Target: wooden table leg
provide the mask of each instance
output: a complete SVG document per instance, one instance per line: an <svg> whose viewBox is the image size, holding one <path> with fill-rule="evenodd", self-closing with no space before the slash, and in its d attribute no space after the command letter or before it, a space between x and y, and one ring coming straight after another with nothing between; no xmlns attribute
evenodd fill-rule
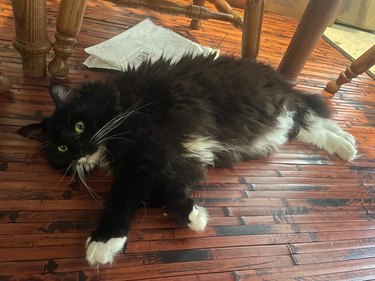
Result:
<svg viewBox="0 0 375 281"><path fill-rule="evenodd" d="M199 29L201 26L201 20L196 19L192 19L190 25L191 28L194 29ZM193 0L193 4L195 5L204 6L204 5L206 1L207 0Z"/></svg>
<svg viewBox="0 0 375 281"><path fill-rule="evenodd" d="M325 91L332 93L336 93L340 88L342 84L349 83L352 79L365 72L375 64L375 45L368 50L358 58L354 61L352 63L344 72L341 72L337 80L333 80L329 82L326 86Z"/></svg>
<svg viewBox="0 0 375 281"><path fill-rule="evenodd" d="M264 11L264 0L247 0L245 5L244 18L244 25L242 35L242 45L241 54L242 58L246 58L255 59L258 54L261 33L262 23Z"/></svg>
<svg viewBox="0 0 375 281"><path fill-rule="evenodd" d="M0 94L5 93L9 91L11 87L11 85L10 81L4 74L0 73Z"/></svg>
<svg viewBox="0 0 375 281"><path fill-rule="evenodd" d="M56 29L57 31L55 35L56 41L53 45L53 47L55 54L55 58L49 63L48 68L49 72L56 78L61 79L65 78L69 72L69 67L67 60L73 51L76 40L75 38L78 34L80 30L84 15L87 0L61 0L56 24Z"/></svg>
<svg viewBox="0 0 375 281"><path fill-rule="evenodd" d="M12 0L12 5L15 22L16 35L13 44L15 48L21 55L24 75L29 77L38 78L46 76L46 55L50 49L51 45L47 37L46 16L46 0Z"/></svg>
<svg viewBox="0 0 375 281"><path fill-rule="evenodd" d="M284 77L290 81L290 83L295 85L299 74L315 47L329 23L332 16L334 16L339 8L343 0L310 0L306 9L301 19L293 37L279 66L278 70Z"/></svg>

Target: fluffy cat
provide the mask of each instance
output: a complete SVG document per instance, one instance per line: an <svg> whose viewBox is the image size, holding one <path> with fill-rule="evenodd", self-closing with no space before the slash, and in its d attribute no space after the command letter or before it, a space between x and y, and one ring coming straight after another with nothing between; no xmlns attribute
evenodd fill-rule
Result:
<svg viewBox="0 0 375 281"><path fill-rule="evenodd" d="M92 266L112 262L114 257L124 247L134 214L142 201L148 200L156 194L161 198L169 213L194 231L204 231L208 220L208 215L204 208L196 205L189 195L191 188L205 177L207 164L218 167L229 167L239 161L252 158L265 157L290 138L313 144L348 161L356 157L356 146L354 137L343 130L333 121L329 119L329 111L323 99L318 95L308 95L292 88L270 67L258 62L223 56L215 60L212 56L186 56L174 64L163 58L153 63L145 62L137 69L129 69L112 81L101 81L89 83L76 90L58 84L50 87L50 93L55 103L55 112L40 123L27 126L20 129L22 135L45 142L45 152L50 162L56 169L71 170L85 183L84 178L93 168L102 167L111 170L113 177L111 190L97 228L86 241L86 259Z"/></svg>

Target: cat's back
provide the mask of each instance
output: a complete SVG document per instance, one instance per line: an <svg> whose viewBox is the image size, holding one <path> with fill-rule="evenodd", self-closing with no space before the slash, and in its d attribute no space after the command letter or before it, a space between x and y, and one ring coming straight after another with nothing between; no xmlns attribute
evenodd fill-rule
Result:
<svg viewBox="0 0 375 281"><path fill-rule="evenodd" d="M238 110L245 107L263 111L267 108L278 108L287 95L290 88L278 74L269 66L246 59L239 59L232 56L222 56L216 59L212 55L207 57L203 56L184 56L177 62L172 64L170 60L162 58L153 63L145 62L137 69L130 69L124 73L118 83L121 95L121 101L124 109L140 101L144 104L157 104L157 111L162 115L172 109L181 111L183 107L185 112L190 112L194 109L196 114L209 111L222 112L230 112L235 115ZM276 110L272 109L267 115L273 115Z"/></svg>
<svg viewBox="0 0 375 281"><path fill-rule="evenodd" d="M143 91L159 89L162 87L167 88L173 87L177 85L197 84L201 87L219 87L227 89L238 89L247 88L260 89L265 86L270 87L274 86L280 88L288 87L282 78L269 66L252 60L236 58L233 56L222 56L215 59L215 55L203 56L204 55L195 56L187 55L182 57L179 61L172 63L170 59L162 58L154 62L146 61L136 69L128 69L121 78L120 83L124 89L130 86L134 89L142 89Z"/></svg>

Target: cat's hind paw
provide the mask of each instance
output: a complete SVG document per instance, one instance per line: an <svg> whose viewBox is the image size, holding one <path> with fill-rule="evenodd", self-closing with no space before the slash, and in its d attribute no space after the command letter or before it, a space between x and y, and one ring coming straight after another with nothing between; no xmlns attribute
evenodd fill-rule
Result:
<svg viewBox="0 0 375 281"><path fill-rule="evenodd" d="M338 144L336 149L335 152L339 157L347 161L351 161L356 159L357 157L357 150L355 144L354 145L351 141L345 140L347 139L342 138L342 142Z"/></svg>
<svg viewBox="0 0 375 281"><path fill-rule="evenodd" d="M99 241L92 241L91 237L88 238L86 242L86 259L91 266L96 266L102 264L112 263L115 256L121 251L125 244L127 237L125 236L123 237L112 238L105 242Z"/></svg>
<svg viewBox="0 0 375 281"><path fill-rule="evenodd" d="M196 231L203 231L206 227L208 220L209 217L207 212L205 208L200 206L194 205L192 210L190 213L188 218L189 218L190 223L188 223L188 227L193 230Z"/></svg>

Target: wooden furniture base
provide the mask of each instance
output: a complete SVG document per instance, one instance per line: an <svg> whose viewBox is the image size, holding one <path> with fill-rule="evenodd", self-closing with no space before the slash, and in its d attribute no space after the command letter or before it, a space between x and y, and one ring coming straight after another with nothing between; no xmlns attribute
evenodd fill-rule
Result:
<svg viewBox="0 0 375 281"><path fill-rule="evenodd" d="M342 84L349 83L352 79L365 72L375 64L375 45L374 45L358 58L354 61L352 63L345 71L340 73L339 77L335 80L330 81L326 86L325 91L332 93L336 93L340 88Z"/></svg>
<svg viewBox="0 0 375 281"><path fill-rule="evenodd" d="M57 31L55 35L56 41L53 45L54 52L56 57L49 63L48 68L49 72L57 79L63 79L68 75L69 71L69 67L67 60L73 51L76 38L80 30L82 23L86 6L87 0L61 0L56 24L56 29Z"/></svg>
<svg viewBox="0 0 375 281"><path fill-rule="evenodd" d="M145 8L165 13L176 15L181 15L192 19L190 26L194 29L199 29L201 25L201 20L211 19L229 22L235 27L243 30L242 53L242 57L247 58L255 59L258 54L262 21L264 10L264 0L246 0L244 21L232 8L225 0L211 0L218 12L215 12L204 6L206 0L193 0L193 4L187 5L183 5L177 4L172 1L164 0L157 1L151 0L113 0L117 5L135 8Z"/></svg>
<svg viewBox="0 0 375 281"><path fill-rule="evenodd" d="M38 78L46 76L46 54L50 51L51 45L47 37L46 18L46 0L30 0L26 1L22 0L13 0L12 4L15 21L16 36L13 42L14 47L21 55L24 75L29 77Z"/></svg>
<svg viewBox="0 0 375 281"><path fill-rule="evenodd" d="M248 0L245 6L244 11L244 26L242 34L242 43L241 54L242 58L256 59L259 49L260 40L262 24L264 11L264 1L260 0Z"/></svg>
<svg viewBox="0 0 375 281"><path fill-rule="evenodd" d="M290 43L278 68L279 73L283 75L291 84L295 85L297 81L297 78L302 69L315 47L329 23L331 18L335 15L343 0L310 0Z"/></svg>
<svg viewBox="0 0 375 281"><path fill-rule="evenodd" d="M135 8L147 8L160 12L184 16L192 18L191 27L196 29L200 27L200 20L207 19L226 21L243 30L242 41L242 58L256 59L258 53L264 8L264 0L246 0L244 15L244 20L237 14L225 0L211 0L219 12L215 12L204 6L206 0L193 0L193 4L181 5L169 0L112 0L119 5ZM292 83L296 84L297 78L305 63L311 54L333 15L335 15L343 0L310 0L308 5L283 58L277 70ZM45 0L13 0L17 35L13 45L22 55L25 75L35 77L45 75L45 55L48 51L50 46L46 36L45 23ZM53 45L55 57L48 66L49 72L56 78L65 78L69 72L67 60L72 53L76 39L81 27L87 0L61 0L59 10L56 27L56 41ZM36 16L38 20L30 21Z"/></svg>

